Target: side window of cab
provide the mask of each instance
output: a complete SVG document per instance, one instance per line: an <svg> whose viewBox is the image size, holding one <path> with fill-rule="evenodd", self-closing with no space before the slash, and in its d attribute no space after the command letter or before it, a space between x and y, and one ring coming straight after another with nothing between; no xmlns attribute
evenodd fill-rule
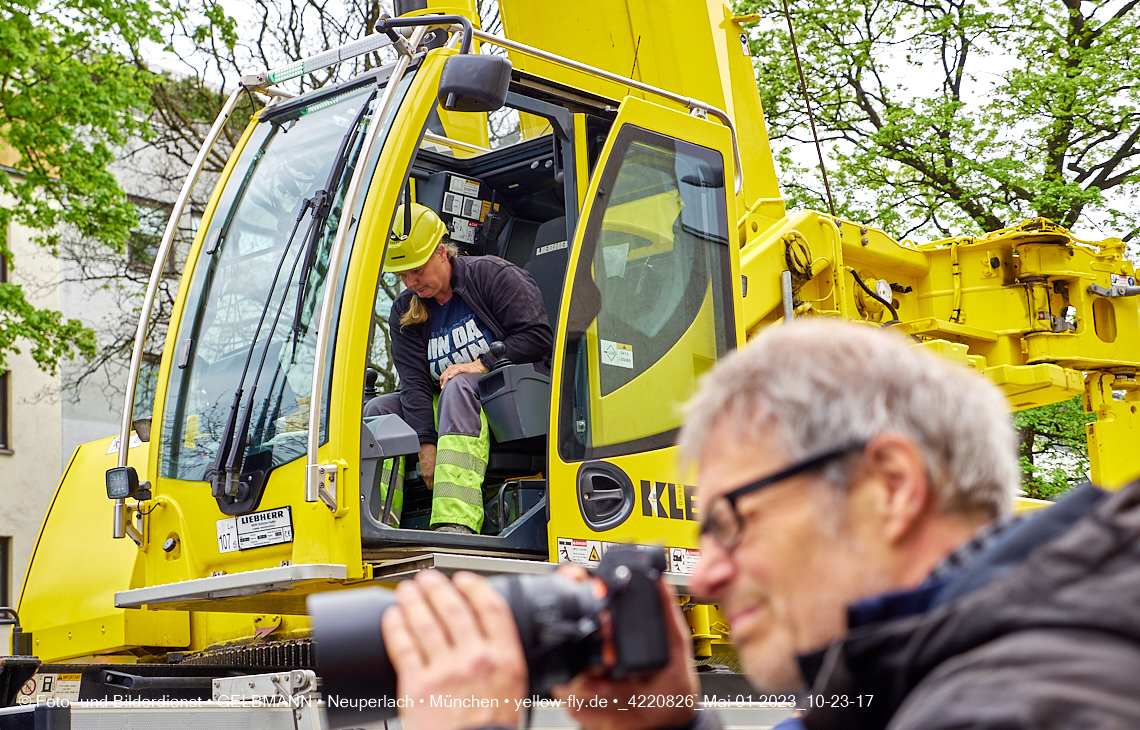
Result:
<svg viewBox="0 0 1140 730"><path fill-rule="evenodd" d="M668 446L682 422L680 406L694 392L697 381L733 344L730 265L723 159L720 152L627 124L619 130L584 236L573 283L566 336L566 357L563 386L559 446L563 460L603 458Z"/></svg>

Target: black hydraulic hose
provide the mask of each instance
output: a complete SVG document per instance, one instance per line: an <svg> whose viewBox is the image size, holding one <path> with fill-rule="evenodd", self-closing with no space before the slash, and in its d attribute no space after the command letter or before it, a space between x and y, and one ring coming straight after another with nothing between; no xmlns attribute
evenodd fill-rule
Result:
<svg viewBox="0 0 1140 730"><path fill-rule="evenodd" d="M819 165L827 197L830 212L833 219L837 216L834 201L827 174L824 158L817 131L806 80L799 54L791 15L787 0L783 0L783 7L788 26L790 39L808 117L819 161Z"/></svg>
<svg viewBox="0 0 1140 730"><path fill-rule="evenodd" d="M120 689L136 690L155 689L205 689L212 686L213 677L207 676L200 677L186 676L141 676L114 670L104 670L99 673L99 680L101 684Z"/></svg>
<svg viewBox="0 0 1140 730"><path fill-rule="evenodd" d="M898 317L897 312L890 302L884 299L870 289L853 268L848 267L848 271L850 272L857 283L868 295L886 307L890 312L892 316L892 320L882 324L883 327L902 323Z"/></svg>

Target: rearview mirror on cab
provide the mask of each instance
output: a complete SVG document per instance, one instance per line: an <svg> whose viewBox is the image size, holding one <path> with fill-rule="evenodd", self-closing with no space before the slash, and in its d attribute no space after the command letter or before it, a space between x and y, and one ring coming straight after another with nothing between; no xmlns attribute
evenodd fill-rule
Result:
<svg viewBox="0 0 1140 730"><path fill-rule="evenodd" d="M500 56L463 54L453 56L447 59L442 73L438 90L438 99L441 106L450 111L467 112L489 112L497 110L504 105L510 81L512 65L508 58Z"/></svg>

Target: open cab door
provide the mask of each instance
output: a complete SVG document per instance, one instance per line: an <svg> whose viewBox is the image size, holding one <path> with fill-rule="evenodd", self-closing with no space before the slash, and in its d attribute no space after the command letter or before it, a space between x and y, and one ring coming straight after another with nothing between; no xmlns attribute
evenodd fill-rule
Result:
<svg viewBox="0 0 1140 730"><path fill-rule="evenodd" d="M549 450L550 548L553 560L596 565L610 542L664 545L671 573L686 574L696 562L697 512L694 490L678 470L674 445L683 417L681 408L694 392L700 377L741 339L733 304L739 264L734 243L736 197L730 187L735 175L731 130L720 123L628 96L623 102L590 181L571 252L556 337Z"/></svg>

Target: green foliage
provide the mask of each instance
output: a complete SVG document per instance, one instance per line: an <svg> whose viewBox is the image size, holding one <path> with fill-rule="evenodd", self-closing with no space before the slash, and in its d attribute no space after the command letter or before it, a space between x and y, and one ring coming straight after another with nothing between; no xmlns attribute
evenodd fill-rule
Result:
<svg viewBox="0 0 1140 730"><path fill-rule="evenodd" d="M791 0L795 30L817 124L831 157L829 173L841 216L871 223L901 237L913 234L936 237L992 231L1038 215L1071 227L1089 220L1126 233L1126 241L1140 233L1140 212L1134 204L1140 184L1140 69L1135 51L1140 38L1140 9L1136 2L993 0L978 3L859 0L841 3L813 0ZM794 205L827 210L817 171L796 164L790 147L812 139L781 0L743 0L735 5L739 13L757 12L763 19L751 35L759 86L775 146L787 198Z"/></svg>
<svg viewBox="0 0 1140 730"><path fill-rule="evenodd" d="M53 372L59 360L75 353L88 357L93 356L96 351L94 333L79 321L74 319L64 321L60 313L52 310L37 309L27 302L20 286L7 283L0 283L0 370L7 369L6 354L10 352L18 354L22 351L13 343L20 337L32 342L31 355L39 366L46 371Z"/></svg>
<svg viewBox="0 0 1140 730"><path fill-rule="evenodd" d="M166 77L154 85L152 99L156 132L152 145L173 159L179 159L188 167L201 145L204 134L222 109L228 95L209 84L201 77L174 78ZM238 101L234 111L224 127L221 142L212 148L204 168L209 172L220 172L224 167L230 152L235 146L250 118L264 104L250 94L244 94Z"/></svg>
<svg viewBox="0 0 1140 730"><path fill-rule="evenodd" d="M218 2L208 2L203 13L206 22L194 29L191 34L194 41L198 43L205 43L216 38L221 41L226 48L232 50L236 45L238 40L236 28L237 24L235 19L227 15L224 9Z"/></svg>
<svg viewBox="0 0 1140 730"><path fill-rule="evenodd" d="M19 176L0 173L0 190L9 199L0 210L0 226L14 221L41 232L40 243L56 250L63 225L100 244L121 251L136 220L134 209L106 167L113 161L112 148L125 143L132 135L147 134L146 114L155 77L138 60L139 44L145 40L161 43L160 29L172 13L167 5L139 0L61 0L45 6L36 0L0 0L0 142L17 153ZM35 361L46 370L53 371L60 359L76 354L91 355L94 335L74 321L64 322L58 312L39 310L29 304L18 287L6 286L0 301L0 361L19 337L31 341ZM0 240L0 253L12 260L6 241Z"/></svg>
<svg viewBox="0 0 1140 730"><path fill-rule="evenodd" d="M6 355L10 352L20 354L20 350L14 343L20 338L31 340L33 360L44 370L53 372L59 360L74 351L86 357L91 357L95 351L94 334L77 320L64 320L59 312L37 309L28 303L20 286L0 281L0 372L7 369ZM5 250L9 211L0 209L0 250Z"/></svg>
<svg viewBox="0 0 1140 730"><path fill-rule="evenodd" d="M919 4L905 0L789 0L812 108L829 159L828 168L839 216L876 225L897 237L936 238L997 230L1034 217L1045 217L1071 228L1090 223L1130 241L1140 233L1140 96L1140 1L1062 0L936 0ZM786 198L792 206L828 210L819 174L798 149L813 139L781 0L738 0L735 10L762 16L751 36L758 82ZM1017 413L1025 490L1034 498L1052 498L1087 478L1088 462L1084 424L1091 420L1076 400Z"/></svg>
<svg viewBox="0 0 1140 730"><path fill-rule="evenodd" d="M1014 416L1014 423L1021 437L1020 458L1022 473L1022 487L1029 497L1037 499L1052 499L1087 480L1089 465L1085 425L1095 420L1094 415L1084 412L1082 398L1079 396L1067 401L1017 412Z"/></svg>

